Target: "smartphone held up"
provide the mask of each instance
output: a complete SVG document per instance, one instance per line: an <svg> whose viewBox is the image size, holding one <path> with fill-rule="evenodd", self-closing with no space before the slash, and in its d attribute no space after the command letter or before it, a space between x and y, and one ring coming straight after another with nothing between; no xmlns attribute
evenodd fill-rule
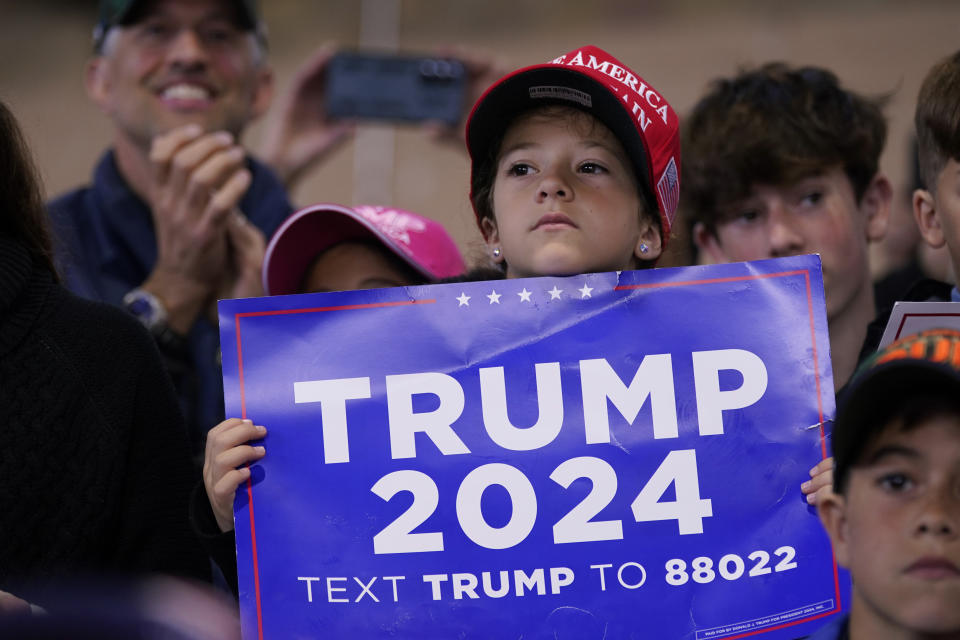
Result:
<svg viewBox="0 0 960 640"><path fill-rule="evenodd" d="M335 118L374 120L411 123L433 121L455 125L461 120L467 79L464 64L455 58L432 56L398 55L368 51L340 51L332 57L327 67L325 92L327 116Z"/></svg>

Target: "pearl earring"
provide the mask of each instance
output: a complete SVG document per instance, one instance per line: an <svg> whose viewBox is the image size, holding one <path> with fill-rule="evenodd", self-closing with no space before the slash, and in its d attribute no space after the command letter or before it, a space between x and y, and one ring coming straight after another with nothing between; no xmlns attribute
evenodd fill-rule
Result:
<svg viewBox="0 0 960 640"><path fill-rule="evenodd" d="M639 248L641 253L645 254L649 252L649 247L644 243L640 243Z"/></svg>
<svg viewBox="0 0 960 640"><path fill-rule="evenodd" d="M494 248L492 253L495 258L499 258L500 257L502 252L500 247L495 247L497 248Z"/></svg>

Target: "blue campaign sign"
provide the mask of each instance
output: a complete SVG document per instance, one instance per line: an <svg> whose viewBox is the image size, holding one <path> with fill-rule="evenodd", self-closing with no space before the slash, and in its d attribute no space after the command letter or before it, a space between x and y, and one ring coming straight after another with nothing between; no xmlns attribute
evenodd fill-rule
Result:
<svg viewBox="0 0 960 640"><path fill-rule="evenodd" d="M828 454L823 425L834 415L833 388L819 257L804 256L751 263L224 301L219 304L227 413L267 425L266 455L237 496L235 519L243 633L246 638L300 638L667 639L797 638L812 632L845 605L848 586L817 519L799 490L811 467Z"/></svg>

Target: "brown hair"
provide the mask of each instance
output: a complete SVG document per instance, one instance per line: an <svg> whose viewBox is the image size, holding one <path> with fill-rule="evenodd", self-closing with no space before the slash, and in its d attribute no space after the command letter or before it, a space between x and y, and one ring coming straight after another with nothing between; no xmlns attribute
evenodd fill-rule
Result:
<svg viewBox="0 0 960 640"><path fill-rule="evenodd" d="M747 197L755 184L787 185L835 166L841 166L851 182L858 202L878 170L879 157L886 139L886 124L882 111L887 96L869 99L840 87L837 77L830 71L814 67L792 68L783 63L769 63L757 69L741 72L733 78L716 80L685 121L682 133L684 209L692 224L701 222L714 234L722 208Z"/></svg>
<svg viewBox="0 0 960 640"><path fill-rule="evenodd" d="M29 251L35 262L47 268L55 274L50 235L40 181L28 147L15 117L6 104L0 100L0 235L11 239L24 247Z"/></svg>
<svg viewBox="0 0 960 640"><path fill-rule="evenodd" d="M918 145L918 159L921 179L928 190L935 191L937 178L949 159L960 161L960 50L935 64L927 74L918 95L914 121L916 129Z"/></svg>

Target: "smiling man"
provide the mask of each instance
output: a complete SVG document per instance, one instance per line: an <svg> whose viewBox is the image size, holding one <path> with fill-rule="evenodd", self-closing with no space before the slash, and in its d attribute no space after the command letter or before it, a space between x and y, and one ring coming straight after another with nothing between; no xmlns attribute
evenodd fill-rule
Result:
<svg viewBox="0 0 960 640"><path fill-rule="evenodd" d="M113 145L100 159L90 183L49 203L58 242L59 263L68 287L80 295L124 307L151 330L173 376L199 452L205 431L222 419L222 395L218 359L218 337L213 312L216 299L263 294L259 276L266 239L292 210L283 185L270 170L250 157L240 142L245 128L268 108L273 90L273 74L266 60L264 31L253 0L102 0L94 36L94 54L86 69L85 84L89 97L113 123Z"/></svg>

